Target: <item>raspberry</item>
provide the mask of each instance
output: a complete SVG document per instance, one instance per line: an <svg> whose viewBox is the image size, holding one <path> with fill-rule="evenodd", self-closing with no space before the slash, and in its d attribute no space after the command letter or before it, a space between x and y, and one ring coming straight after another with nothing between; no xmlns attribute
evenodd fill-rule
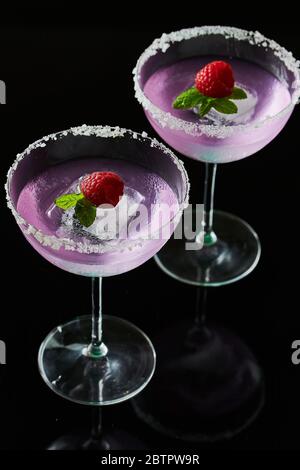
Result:
<svg viewBox="0 0 300 470"><path fill-rule="evenodd" d="M231 95L234 84L234 80L232 68L230 64L223 61L215 61L208 64L204 67L197 73L195 81L195 85L199 92L206 96L217 98L223 98Z"/></svg>
<svg viewBox="0 0 300 470"><path fill-rule="evenodd" d="M123 194L124 190L124 183L122 179L116 174L112 172L94 172L83 179L80 185L81 190L85 198L90 201L93 205L97 207L103 204L110 204L114 206L118 204L120 198Z"/></svg>

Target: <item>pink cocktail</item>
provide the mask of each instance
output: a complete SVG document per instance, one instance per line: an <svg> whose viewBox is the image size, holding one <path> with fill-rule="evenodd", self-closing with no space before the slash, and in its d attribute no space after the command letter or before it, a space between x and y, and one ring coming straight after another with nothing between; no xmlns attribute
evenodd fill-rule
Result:
<svg viewBox="0 0 300 470"><path fill-rule="evenodd" d="M57 165L50 166L28 179L18 196L16 206L20 221L26 220L25 224L20 223L20 227L27 239L40 254L60 268L73 273L88 276L110 276L119 274L135 268L146 261L156 253L168 239L159 236L160 224L155 212L158 208L166 209L165 223L169 222L167 211L169 209L171 214L176 215L179 210L178 199L173 190L160 175L136 162L132 163L125 160L94 156L67 160ZM116 237L110 238L106 231L102 233L99 224L102 220L99 216L90 228L81 227L74 218L74 210L64 215L60 208L55 205L54 200L62 194L76 191L83 175L92 173L96 171L113 171L121 177L125 184L126 212L123 218L128 219L127 211L133 217L132 210L139 211L141 204L147 212L147 216L141 217L141 226L139 231L135 231L135 224L128 225L128 233L124 234L124 220L121 220L120 233L116 232ZM22 171L22 163L18 171Z"/></svg>
<svg viewBox="0 0 300 470"><path fill-rule="evenodd" d="M48 386L59 395L78 403L93 405L106 405L129 399L145 387L153 374L155 363L155 354L152 344L145 334L132 324L120 318L107 316L103 320L104 330L102 334L102 277L116 275L130 270L142 264L160 249L172 233L188 200L189 183L183 165L170 150L156 140L141 134L117 127L85 125L47 136L34 143L18 156L9 171L6 185L8 204L19 226L29 243L46 259L55 265L69 272L92 277L92 315L79 318L54 329L42 343L39 354L39 366L41 374ZM79 194L83 178L95 172L112 172L124 181L124 189L118 202L112 206L87 206L95 212L94 221L83 224L72 206L62 210L56 202L63 195Z"/></svg>
<svg viewBox="0 0 300 470"><path fill-rule="evenodd" d="M273 41L266 38L257 32L250 32L236 28L216 26L203 26L165 34L150 45L139 58L134 73L134 78L136 97L143 106L147 117L155 130L174 149L191 158L206 162L206 176L204 201L205 207L205 227L204 248L196 252L186 252L184 242L173 240L156 255L157 262L167 273L184 282L197 285L219 285L233 282L243 277L253 270L259 260L260 248L258 237L251 227L239 218L223 212L213 211L213 199L216 165L238 160L254 154L270 142L282 129L291 115L300 94L300 79L299 64L290 53ZM212 109L205 117L200 119L196 109L174 109L172 103L177 96L194 84L196 73L205 65L216 60L224 60L232 66L236 85L247 92L247 99L236 102L239 111L235 114L225 115Z"/></svg>
<svg viewBox="0 0 300 470"><path fill-rule="evenodd" d="M157 70L146 82L144 88L144 94L154 106L171 115L170 120L174 126L170 130L168 126L163 127L163 116L152 117L152 106L147 112L147 116L153 126L160 136L171 146L186 156L211 163L224 163L244 158L258 151L273 139L283 127L293 111L292 99L288 86L260 66L241 59L227 59L233 68L237 85L247 91L247 99L237 103L239 108L238 114L225 115L212 110L200 123L199 117L196 113L189 110L180 110L172 108L172 103L181 92L191 86L198 70L211 61L220 60L218 56L206 56L194 58L185 59ZM279 115L276 121L269 118L275 115Z"/></svg>

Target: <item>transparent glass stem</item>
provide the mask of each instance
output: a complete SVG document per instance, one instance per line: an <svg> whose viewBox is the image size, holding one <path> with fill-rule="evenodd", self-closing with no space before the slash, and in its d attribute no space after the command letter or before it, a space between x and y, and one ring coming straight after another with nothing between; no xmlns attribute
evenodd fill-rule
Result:
<svg viewBox="0 0 300 470"><path fill-rule="evenodd" d="M217 164L209 163L205 163L205 172L204 195L204 245L209 246L213 244L217 241L217 237L213 230L213 216L214 202L215 180L216 176Z"/></svg>
<svg viewBox="0 0 300 470"><path fill-rule="evenodd" d="M104 357L107 353L107 348L104 344L102 340L102 278L94 277L92 279L92 323L91 342L87 349L87 355L94 358Z"/></svg>

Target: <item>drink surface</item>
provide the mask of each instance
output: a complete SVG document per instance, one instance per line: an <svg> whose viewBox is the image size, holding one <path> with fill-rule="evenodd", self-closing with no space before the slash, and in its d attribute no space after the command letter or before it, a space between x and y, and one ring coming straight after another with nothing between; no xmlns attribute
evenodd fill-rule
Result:
<svg viewBox="0 0 300 470"><path fill-rule="evenodd" d="M84 158L69 161L50 167L28 182L20 193L17 204L17 211L26 221L47 236L55 236L82 243L87 246L100 246L102 251L96 254L80 253L62 248L57 251L45 248L33 241L34 247L49 260L63 269L88 275L111 275L131 269L130 259L137 257L136 264L140 264L150 257L162 244L162 240L146 240L134 249L129 251L119 251L121 240L127 242L140 236L146 236L150 227L152 231L159 230L161 226L161 218L157 216L156 210L165 211L166 219L178 211L178 201L174 192L162 177L141 166L120 159ZM118 174L123 180L125 185L124 194L116 208L108 209L112 211L117 210L126 196L128 218L120 217L118 228L114 235L110 237L110 232L100 232L100 222L103 217L103 209L97 207L97 216L95 222L87 228L80 225L74 215L74 208L64 212L54 204L54 200L62 194L80 192L79 186L81 178L95 171L111 171ZM139 224L131 224L138 215ZM87 265L96 265L93 269ZM109 268L110 263L114 268Z"/></svg>
<svg viewBox="0 0 300 470"><path fill-rule="evenodd" d="M194 110L183 110L173 109L172 102L181 92L194 85L196 73L208 63L214 60L224 60L224 57L202 56L182 60L157 70L147 81L144 87L144 92L151 102L162 110L186 121L195 123L224 124L230 126L259 122L280 112L291 102L291 97L286 85L280 81L273 75L257 65L243 60L225 58L232 66L236 85L246 91L248 96L247 100L236 100L235 103L238 107L238 113L229 115L221 114L214 110L210 111L201 121Z"/></svg>

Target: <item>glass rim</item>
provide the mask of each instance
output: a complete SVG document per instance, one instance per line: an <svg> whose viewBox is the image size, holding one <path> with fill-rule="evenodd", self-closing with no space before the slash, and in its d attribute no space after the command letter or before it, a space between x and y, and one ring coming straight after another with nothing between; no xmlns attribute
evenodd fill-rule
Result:
<svg viewBox="0 0 300 470"><path fill-rule="evenodd" d="M140 56L133 71L133 78L134 82L135 96L138 101L143 107L145 111L149 112L152 116L163 128L167 128L178 131L182 131L189 135L195 136L204 134L209 137L213 137L222 139L230 136L236 132L253 129L261 127L265 124L281 117L293 109L295 105L299 103L300 99L300 61L294 58L291 52L286 49L273 40L267 38L257 31L254 32L234 27L226 26L201 26L199 27L188 28L168 33L163 33L161 37L155 39L144 51ZM252 45L267 48L273 50L275 55L280 59L288 70L294 74L293 90L290 103L277 113L271 116L268 116L260 121L256 122L231 126L189 122L181 118L177 117L155 105L145 94L140 84L140 73L142 68L148 60L159 52L165 53L172 44L195 38L201 36L207 36L209 35L223 35L226 39L233 38L243 41L247 41Z"/></svg>
<svg viewBox="0 0 300 470"><path fill-rule="evenodd" d="M26 157L30 157L31 152L38 148L46 147L48 141L54 141L65 137L69 134L85 136L95 136L101 138L129 137L132 139L147 143L150 147L154 147L168 155L174 163L182 176L185 191L182 202L179 205L177 212L167 222L157 229L156 233L175 220L183 211L188 206L190 186L188 175L182 161L167 147L156 139L149 137L145 131L141 133L117 126L91 125L82 124L84 125L74 127L47 135L37 140L28 146L23 152L19 153L8 171L5 186L7 205L11 211L18 225L24 227L25 234L32 235L42 245L58 250L62 247L69 251L75 251L87 254L99 254L130 249L140 246L146 240L143 237L131 239L124 239L117 248L113 245L91 245L75 241L69 238L46 234L27 221L18 212L12 200L10 192L10 185L13 175L21 161Z"/></svg>

